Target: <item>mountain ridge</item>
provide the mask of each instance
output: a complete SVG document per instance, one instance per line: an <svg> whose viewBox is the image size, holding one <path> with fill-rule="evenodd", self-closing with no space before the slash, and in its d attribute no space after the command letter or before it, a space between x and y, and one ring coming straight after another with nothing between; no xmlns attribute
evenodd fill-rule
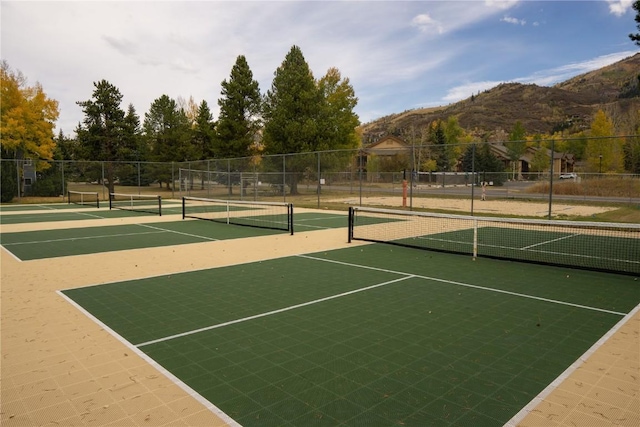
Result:
<svg viewBox="0 0 640 427"><path fill-rule="evenodd" d="M617 133L636 134L640 118L640 52L620 61L590 72L582 74L552 86L539 86L534 84L504 83L466 99L446 106L410 110L386 116L360 126L365 146L387 135L403 136L417 133L435 120L445 120L452 116L457 117L460 126L481 139L490 141L502 139L517 121L521 122L528 134L551 134L561 131L570 134L582 132L589 129L591 120L598 110L602 110L614 119Z"/></svg>

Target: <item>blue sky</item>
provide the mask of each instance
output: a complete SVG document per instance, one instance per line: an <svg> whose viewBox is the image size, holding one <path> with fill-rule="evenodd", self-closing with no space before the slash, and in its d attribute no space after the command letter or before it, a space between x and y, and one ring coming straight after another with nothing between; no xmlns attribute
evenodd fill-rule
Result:
<svg viewBox="0 0 640 427"><path fill-rule="evenodd" d="M91 99L93 83L106 78L123 93L123 108L132 103L142 119L153 101L164 94L173 98L194 99L196 103L206 100L217 119L220 83L228 77L238 55L245 55L263 94L270 88L274 73L293 44L299 46L317 79L333 66L351 83L359 100L356 112L363 123L391 114L417 108L450 104L507 81L549 86L640 52L627 36L637 32L631 0L569 1L488 0L458 1L253 1L143 1L131 2L95 1L59 2L0 2L1 58L28 77L30 83L40 82L48 96L59 101L60 116L57 126L70 135L84 115L76 102Z"/></svg>

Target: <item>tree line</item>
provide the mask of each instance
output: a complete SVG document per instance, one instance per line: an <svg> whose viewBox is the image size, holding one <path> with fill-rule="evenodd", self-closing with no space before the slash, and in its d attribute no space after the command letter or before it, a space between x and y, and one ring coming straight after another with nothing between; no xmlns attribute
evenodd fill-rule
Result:
<svg viewBox="0 0 640 427"><path fill-rule="evenodd" d="M38 84L35 88L39 96L31 94L34 89L26 86L26 79L18 72L13 72L5 61L2 66L3 99L2 108L2 159L18 159L29 158L39 160L38 167L43 174L50 165L46 160L104 161L104 183L112 193L116 179L122 170L116 171L118 162L179 162L210 159L249 158L262 154L280 154L356 148L360 142L357 132L359 119L354 110L358 101L349 79L343 78L338 68L331 68L319 79L315 78L300 48L294 44L275 73L270 89L263 95L245 57L238 56L228 78L221 83L221 94L218 100L219 116L215 121L206 100L196 106L192 99L187 103L163 95L154 100L142 120L133 105L122 106L123 95L117 87L105 80L95 81L91 99L76 102L82 108L84 119L77 125L75 138L61 132L54 138L52 131L58 114L56 101L48 99ZM157 168L146 174L146 178L168 186L172 184L165 168ZM30 110L34 113L48 111L35 126L19 103L36 103ZM13 90L15 103L5 96L5 80ZM15 176L14 170L5 174L3 169L3 177L10 179ZM19 129L18 123L30 132Z"/></svg>

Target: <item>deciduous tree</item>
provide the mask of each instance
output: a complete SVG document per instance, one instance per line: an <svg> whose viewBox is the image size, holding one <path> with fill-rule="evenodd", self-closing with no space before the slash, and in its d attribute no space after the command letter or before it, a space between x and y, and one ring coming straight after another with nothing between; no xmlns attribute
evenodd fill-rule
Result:
<svg viewBox="0 0 640 427"><path fill-rule="evenodd" d="M2 61L0 75L1 94L0 113L0 142L3 158L24 159L31 159L36 165L37 170L43 170L49 167L49 163L45 161L53 159L55 144L53 128L58 117L58 102L47 97L42 87L38 82L29 87L27 80L21 72L12 70L7 61Z"/></svg>
<svg viewBox="0 0 640 427"><path fill-rule="evenodd" d="M623 147L625 157L624 162L625 170L632 173L636 174L640 174L640 137L635 136L626 138ZM637 111L637 125L635 131L635 135L640 135L640 111Z"/></svg>
<svg viewBox="0 0 640 427"><path fill-rule="evenodd" d="M354 110L358 100L348 78L342 78L340 71L333 66L318 82L318 88L322 101L322 108L320 113L319 140L319 149L324 150L347 149L358 148L360 140L356 130L359 124L359 119Z"/></svg>
<svg viewBox="0 0 640 427"><path fill-rule="evenodd" d="M449 169L453 168L457 159L459 159L463 151L463 146L459 145L466 136L464 130L460 125L457 117L450 115L444 123L444 131L447 144L448 157L450 160Z"/></svg>
<svg viewBox="0 0 640 427"><path fill-rule="evenodd" d="M318 119L318 149L329 151L321 154L322 171L329 172L336 170L343 170L352 159L352 153L342 150L351 150L361 145L361 137L357 130L360 123L357 115L354 111L358 100L348 78L342 78L340 71L332 66L323 77L317 81L317 85L321 102L320 115Z"/></svg>
<svg viewBox="0 0 640 427"><path fill-rule="evenodd" d="M509 134L508 141L504 142L507 149L507 153L511 162L512 168L512 179L517 179L516 174L520 173L518 166L521 157L525 152L527 148L526 139L526 131L523 125L520 121L517 120L512 130Z"/></svg>
<svg viewBox="0 0 640 427"><path fill-rule="evenodd" d="M595 115L591 125L591 129L590 138L587 144L586 151L586 158L588 165L590 171L595 172L602 173L610 171L622 171L624 162L623 155L622 142L617 138L612 138L615 136L613 121L608 117L604 111L599 110Z"/></svg>

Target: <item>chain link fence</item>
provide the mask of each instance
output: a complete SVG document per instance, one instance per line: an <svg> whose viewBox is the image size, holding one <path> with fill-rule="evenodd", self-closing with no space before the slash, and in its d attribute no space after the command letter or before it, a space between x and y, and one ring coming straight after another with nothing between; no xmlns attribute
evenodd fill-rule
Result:
<svg viewBox="0 0 640 427"><path fill-rule="evenodd" d="M500 162L488 171L479 155L482 143L448 146L447 150L458 154L445 159L442 149L432 146L397 146L384 149L370 148L281 155L268 155L240 158L166 163L148 162L52 161L38 164L32 176L26 160L2 159L3 175L15 174L14 180L3 178L3 192L13 192L15 202L29 196L52 197L65 202L68 191L97 192L102 200L109 200L108 175L113 177L115 189L117 193L154 194L173 199L189 196L223 199L290 202L299 206L321 208L346 208L347 204L413 208L422 206L416 201L431 198L446 198L466 200L469 206L464 212L474 214L474 201L482 198L485 191L493 199L547 201L550 217L553 203L566 202L640 206L640 175L603 172L603 155L598 158L599 162L574 162L572 157L549 149L538 149L512 160L504 156L504 150L493 150L492 155ZM639 136L626 137L620 147L640 147ZM640 152L625 153L625 157L640 156ZM613 160L606 158L606 166L611 167Z"/></svg>

